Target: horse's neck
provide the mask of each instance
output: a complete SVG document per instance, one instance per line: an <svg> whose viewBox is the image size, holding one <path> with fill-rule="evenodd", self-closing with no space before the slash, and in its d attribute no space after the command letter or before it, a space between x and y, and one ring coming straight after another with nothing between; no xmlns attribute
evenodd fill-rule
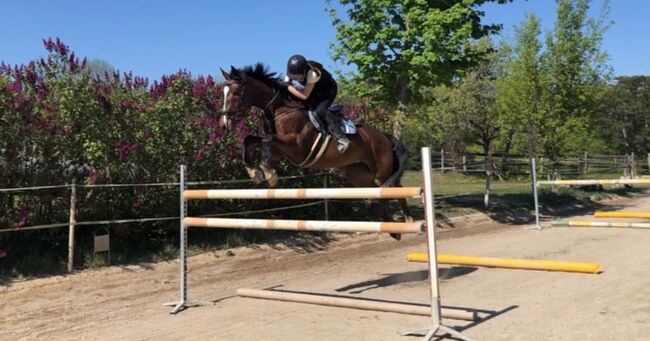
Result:
<svg viewBox="0 0 650 341"><path fill-rule="evenodd" d="M258 95L256 95L253 99L253 106L254 106L263 110L266 110L269 103L273 100L274 94L274 93L273 89L265 86L260 86L258 91Z"/></svg>

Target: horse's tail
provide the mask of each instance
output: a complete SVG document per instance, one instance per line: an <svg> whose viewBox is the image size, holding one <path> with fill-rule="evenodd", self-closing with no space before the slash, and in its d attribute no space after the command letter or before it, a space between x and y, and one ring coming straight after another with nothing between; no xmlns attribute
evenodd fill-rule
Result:
<svg viewBox="0 0 650 341"><path fill-rule="evenodd" d="M391 176L380 186L383 187L392 187L401 185L401 178L405 170L409 154L407 149L405 145L400 141L393 136L389 134L385 134L390 141L392 147L393 159L393 172Z"/></svg>

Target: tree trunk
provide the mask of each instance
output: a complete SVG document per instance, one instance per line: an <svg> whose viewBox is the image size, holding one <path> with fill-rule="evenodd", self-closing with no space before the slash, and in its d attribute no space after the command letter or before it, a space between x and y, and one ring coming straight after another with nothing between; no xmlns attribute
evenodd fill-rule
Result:
<svg viewBox="0 0 650 341"><path fill-rule="evenodd" d="M506 135L506 141L505 145L503 149L503 155L500 162L500 169L505 172L505 164L511 148L512 146L512 139L514 135L514 129L510 129Z"/></svg>
<svg viewBox="0 0 650 341"><path fill-rule="evenodd" d="M393 121L392 128L393 134L397 139L401 139L402 131L402 123L401 121L406 113L406 109L408 100L408 91L407 87L408 79L406 75L399 75L397 82L397 114L393 117Z"/></svg>

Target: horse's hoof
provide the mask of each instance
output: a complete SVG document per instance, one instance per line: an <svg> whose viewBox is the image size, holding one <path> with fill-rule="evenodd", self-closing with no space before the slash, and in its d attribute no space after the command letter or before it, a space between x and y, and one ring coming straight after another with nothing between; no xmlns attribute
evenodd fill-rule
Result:
<svg viewBox="0 0 650 341"><path fill-rule="evenodd" d="M402 240L401 239L401 234L395 233L390 233L389 235L394 239L398 241Z"/></svg>
<svg viewBox="0 0 650 341"><path fill-rule="evenodd" d="M256 184L261 184L264 180L264 175L262 171L260 169L256 168L252 168L246 167L247 173L248 171L249 176L253 181Z"/></svg>
<svg viewBox="0 0 650 341"><path fill-rule="evenodd" d="M279 180L277 173L274 169L261 166L262 172L263 170L265 180L267 181L270 187L276 187L278 183L278 178Z"/></svg>

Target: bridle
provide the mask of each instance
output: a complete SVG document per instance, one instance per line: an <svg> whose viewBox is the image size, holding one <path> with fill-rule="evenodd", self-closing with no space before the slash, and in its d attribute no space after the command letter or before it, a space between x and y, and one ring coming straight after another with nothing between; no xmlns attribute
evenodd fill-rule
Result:
<svg viewBox="0 0 650 341"><path fill-rule="evenodd" d="M239 85L239 89L237 94L241 97L240 98L238 105L236 109L231 111L223 111L222 114L225 115L229 115L233 117L237 117L238 115L243 113L242 107L245 102L246 91L245 90L245 85L241 82L231 81L225 82L225 86L228 87L234 83L236 83ZM224 97L224 101L228 100Z"/></svg>
<svg viewBox="0 0 650 341"><path fill-rule="evenodd" d="M240 98L238 105L236 109L231 111L223 111L222 114L225 115L229 115L232 117L237 117L243 113L242 107L245 102L246 88L243 82L239 82L234 80L231 80L227 82L226 81L225 86L229 86L236 82L240 86L237 93ZM263 112L267 112L278 98L281 92L282 91L273 89L274 95L270 101L262 108L261 108ZM228 98L223 98L225 102Z"/></svg>

